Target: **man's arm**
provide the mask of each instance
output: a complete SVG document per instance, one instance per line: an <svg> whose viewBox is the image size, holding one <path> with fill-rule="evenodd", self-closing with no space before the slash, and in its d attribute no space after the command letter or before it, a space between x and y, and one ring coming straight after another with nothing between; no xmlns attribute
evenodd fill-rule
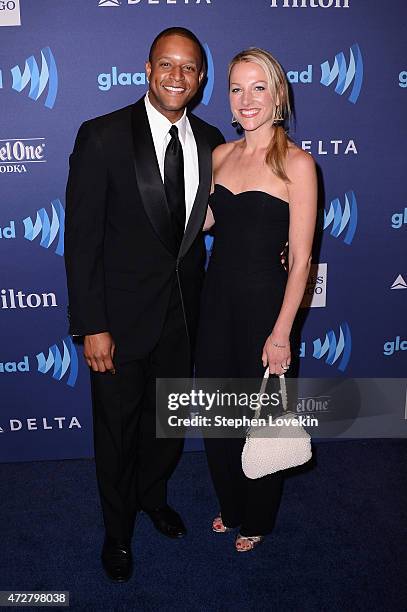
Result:
<svg viewBox="0 0 407 612"><path fill-rule="evenodd" d="M216 128L212 126L213 130L211 136L211 147L212 151L217 147L220 145L225 143L225 139L223 135L218 128Z"/></svg>
<svg viewBox="0 0 407 612"><path fill-rule="evenodd" d="M70 169L66 192L65 249L65 257L69 302L70 333L77 335L93 334L107 330L104 293L103 244L106 207L107 171L100 144L88 124L84 122L78 133L73 152L70 157Z"/></svg>
<svg viewBox="0 0 407 612"><path fill-rule="evenodd" d="M103 248L106 207L107 181L107 169L100 142L88 123L84 123L79 130L70 160L70 168L66 194L65 251L65 257L69 302L68 312L69 320L69 330L72 335L84 336L84 355L89 366L95 371L113 371L114 342L109 332L105 306L104 287Z"/></svg>

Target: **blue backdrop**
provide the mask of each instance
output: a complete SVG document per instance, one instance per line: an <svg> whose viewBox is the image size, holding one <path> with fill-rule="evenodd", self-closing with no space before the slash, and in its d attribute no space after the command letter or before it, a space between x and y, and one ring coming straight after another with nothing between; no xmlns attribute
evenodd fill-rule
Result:
<svg viewBox="0 0 407 612"><path fill-rule="evenodd" d="M0 281L0 461L92 456L90 395L87 369L78 350L67 335L67 298L63 260L64 196L69 157L80 122L131 103L143 95L146 89L144 65L151 41L160 30L176 24L191 28L205 44L209 60L209 77L203 100L195 112L221 129L227 139L235 138L227 97L226 67L233 54L250 45L268 48L281 62L292 85L297 120L289 132L298 145L311 152L320 169L320 237L316 242L314 261L324 264L314 268L307 289L308 302L302 340L302 376L396 377L405 375L407 340L405 323L407 202L405 191L405 161L407 81L407 7L404 0L386 3L375 0L62 0L0 1Z"/></svg>

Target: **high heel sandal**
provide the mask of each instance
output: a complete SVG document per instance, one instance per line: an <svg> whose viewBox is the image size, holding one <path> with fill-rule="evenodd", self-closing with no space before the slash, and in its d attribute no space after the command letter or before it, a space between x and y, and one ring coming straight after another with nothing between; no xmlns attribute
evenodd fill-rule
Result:
<svg viewBox="0 0 407 612"><path fill-rule="evenodd" d="M212 531L218 533L225 533L233 530L230 528L224 525L222 519L221 514L220 514L214 518L212 524ZM215 528L215 524L218 524L220 528L219 529Z"/></svg>
<svg viewBox="0 0 407 612"><path fill-rule="evenodd" d="M254 548L263 542L266 536L243 536L239 533L236 538L235 543L235 547L237 552L248 552L254 550ZM239 540L241 542L243 541L249 543L249 547L245 548L238 547Z"/></svg>

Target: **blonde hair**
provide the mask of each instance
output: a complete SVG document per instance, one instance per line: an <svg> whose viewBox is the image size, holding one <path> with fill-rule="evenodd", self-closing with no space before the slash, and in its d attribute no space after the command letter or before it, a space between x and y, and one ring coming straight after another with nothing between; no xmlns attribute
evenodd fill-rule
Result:
<svg viewBox="0 0 407 612"><path fill-rule="evenodd" d="M275 58L268 52L262 49L254 47L251 47L237 54L230 62L228 71L229 83L232 69L237 64L241 62L252 62L257 64L265 71L270 93L275 103L273 117L273 124L276 121L278 110L285 121L290 118L291 112L287 79L281 66ZM288 137L282 125L274 125L273 135L265 156L265 161L271 168L278 177L287 182L290 182L285 169L285 161L288 148Z"/></svg>

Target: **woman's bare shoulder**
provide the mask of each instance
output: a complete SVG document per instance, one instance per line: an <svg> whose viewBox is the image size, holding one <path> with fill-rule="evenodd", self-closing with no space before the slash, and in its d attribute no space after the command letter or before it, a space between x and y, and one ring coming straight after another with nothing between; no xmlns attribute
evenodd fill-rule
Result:
<svg viewBox="0 0 407 612"><path fill-rule="evenodd" d="M288 174L292 173L296 174L306 172L314 171L315 167L315 162L313 158L310 153L306 152L299 147L294 143L290 140L288 147L286 162L287 170Z"/></svg>
<svg viewBox="0 0 407 612"><path fill-rule="evenodd" d="M242 141L239 140L237 141L233 141L222 144L215 148L212 154L213 162L214 166L218 166L235 148L238 143Z"/></svg>

